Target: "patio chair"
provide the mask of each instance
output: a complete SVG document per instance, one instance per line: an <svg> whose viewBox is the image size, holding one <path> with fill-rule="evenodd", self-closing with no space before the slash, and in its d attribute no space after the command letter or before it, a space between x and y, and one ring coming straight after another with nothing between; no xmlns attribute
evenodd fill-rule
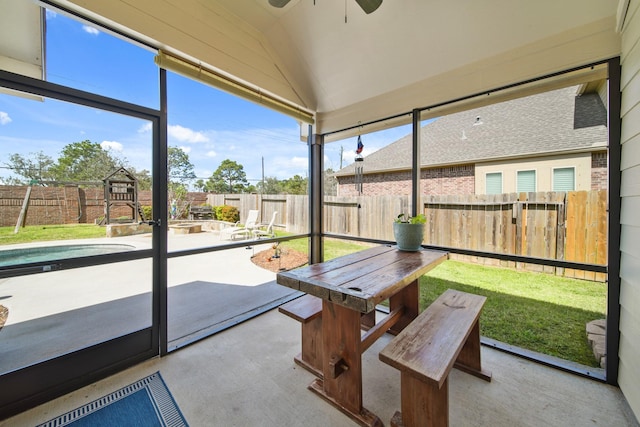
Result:
<svg viewBox="0 0 640 427"><path fill-rule="evenodd" d="M251 235L252 231L257 227L257 222L259 214L259 210L249 210L246 221L242 227L238 221L234 226L221 229L220 238L228 240L234 240L238 237L242 236L244 239L248 239Z"/></svg>
<svg viewBox="0 0 640 427"><path fill-rule="evenodd" d="M254 238L259 239L263 237L275 237L274 225L276 217L278 212L276 210L273 214L271 219L265 230L258 228L257 228L252 231Z"/></svg>

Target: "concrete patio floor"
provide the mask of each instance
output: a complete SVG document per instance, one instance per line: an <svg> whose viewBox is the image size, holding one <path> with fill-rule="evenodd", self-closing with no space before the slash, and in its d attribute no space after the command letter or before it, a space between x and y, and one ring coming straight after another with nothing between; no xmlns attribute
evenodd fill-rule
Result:
<svg viewBox="0 0 640 427"><path fill-rule="evenodd" d="M0 279L2 293L12 296L3 303L8 306L18 304L11 312L6 325L22 322L41 316L54 314L110 300L151 291L151 258L147 259L38 274ZM248 286L255 286L275 280L276 274L251 263L251 255L266 248L270 245L260 244L251 245L246 247L239 247L219 252L207 253L168 259L168 287L198 280L210 280L231 285ZM2 250L28 247L61 245L86 244L118 244L129 245L137 249L151 249L151 234L136 235L112 238L98 238L2 246ZM230 243L220 240L218 233L208 232L193 234L183 234L173 235L169 232L168 247L169 253L181 250L201 248Z"/></svg>
<svg viewBox="0 0 640 427"><path fill-rule="evenodd" d="M0 426L34 426L80 406L155 372L160 372L189 424L195 426L355 426L354 422L307 389L314 377L293 362L293 356L300 351L300 324L273 309L257 317L171 353L163 358L155 358L1 422ZM482 348L483 366L494 373L491 384L454 369L450 378L450 426L639 426L619 389L516 357L487 347ZM217 282L231 281L250 287L276 278L274 273L254 269L249 256L260 247L231 249L231 260L222 265L214 264L212 254L207 254L171 259L169 265L169 284L212 277ZM386 334L363 354L364 406L379 416L386 425L400 405L400 375L394 369L378 360L378 353L392 337ZM197 235L170 236L170 251L216 244L217 237L208 232ZM150 241L148 236L132 236L129 240L142 244ZM34 275L45 279L48 274ZM119 238L110 242L125 242Z"/></svg>
<svg viewBox="0 0 640 427"><path fill-rule="evenodd" d="M253 319L161 358L153 359L1 422L0 426L33 426L80 406L157 371L162 375L190 426L355 426L354 422L307 389L314 376L294 364L292 357L300 350L300 324L272 309ZM450 426L638 426L619 389L483 347L483 366L493 372L493 381L489 383L453 369L450 379ZM399 409L399 373L378 360L378 353L391 337L386 334L363 354L364 406L379 416L387 426L394 411Z"/></svg>
<svg viewBox="0 0 640 427"><path fill-rule="evenodd" d="M9 314L6 323L0 333L0 372L8 372L64 353L70 349L80 348L151 326L151 258L133 261L0 279L0 297ZM168 262L169 312L169 337L172 349L224 326L225 320L249 311L253 302L258 306L275 301L294 291L275 284L275 274L251 263L251 255L270 246L253 244L248 249L244 246L222 251L172 258ZM225 243L214 233L169 235L169 251L199 248ZM139 249L151 248L151 234L112 238L59 241L54 245L89 244L127 244ZM238 303L233 307L220 305L223 298ZM16 245L12 247L53 245L49 242L30 245Z"/></svg>

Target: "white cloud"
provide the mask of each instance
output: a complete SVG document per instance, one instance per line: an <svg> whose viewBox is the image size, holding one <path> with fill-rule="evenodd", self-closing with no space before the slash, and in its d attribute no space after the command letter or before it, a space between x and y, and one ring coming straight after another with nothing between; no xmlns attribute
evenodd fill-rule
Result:
<svg viewBox="0 0 640 427"><path fill-rule="evenodd" d="M152 131L152 124L147 122L138 129L138 133L147 133Z"/></svg>
<svg viewBox="0 0 640 427"><path fill-rule="evenodd" d="M296 174L307 177L308 160L306 155L308 151L306 144L299 141L299 129L294 126L279 128L253 128L230 130L210 130L205 133L211 141L215 141L215 148L212 143L202 146L201 153L196 146L191 154L190 159L196 167L204 168L208 167L216 169L222 159L229 159L243 166L248 179L253 183L261 178L263 170L262 162L264 162L264 172L265 176L287 179Z"/></svg>
<svg viewBox="0 0 640 427"><path fill-rule="evenodd" d="M1 111L0 112L0 125L5 125L13 121L12 120L11 118L10 118L8 113Z"/></svg>
<svg viewBox="0 0 640 427"><path fill-rule="evenodd" d="M104 141L100 143L100 146L105 150L123 151L123 144L120 143L115 141Z"/></svg>
<svg viewBox="0 0 640 427"><path fill-rule="evenodd" d="M99 35L100 31L97 29L93 27L87 25L83 25L82 27L85 32L91 35Z"/></svg>
<svg viewBox="0 0 640 427"><path fill-rule="evenodd" d="M192 151L191 147L185 146L181 146L179 147L184 153L188 154Z"/></svg>
<svg viewBox="0 0 640 427"><path fill-rule="evenodd" d="M193 130L188 128L183 127L179 125L169 125L168 128L168 134L169 138L175 139L180 142L196 143L201 142L209 142L209 138L202 133Z"/></svg>
<svg viewBox="0 0 640 427"><path fill-rule="evenodd" d="M279 179L288 179L295 175L299 175L303 177L308 177L308 158L299 156L289 157L281 155L276 156L267 156L265 159L265 175L275 177ZM258 170L257 169L247 171L247 175L255 178L258 174Z"/></svg>
<svg viewBox="0 0 640 427"><path fill-rule="evenodd" d="M213 172L211 169L196 169L195 172L197 177L198 177L201 179L206 179L212 176Z"/></svg>
<svg viewBox="0 0 640 427"><path fill-rule="evenodd" d="M298 157L293 157L292 159L291 157L289 164L295 168L301 168L305 169L308 168L309 162L308 158Z"/></svg>

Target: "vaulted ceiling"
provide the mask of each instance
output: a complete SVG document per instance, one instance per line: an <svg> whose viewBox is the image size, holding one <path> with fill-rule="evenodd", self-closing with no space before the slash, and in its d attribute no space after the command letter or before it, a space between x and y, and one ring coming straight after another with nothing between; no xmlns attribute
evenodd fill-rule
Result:
<svg viewBox="0 0 640 427"><path fill-rule="evenodd" d="M471 0L384 0L379 9L368 15L352 0L292 0L283 8L272 7L266 0L55 0L56 4L79 11L95 19L148 42L154 46L204 64L316 112L317 132L324 133L402 113L526 80L617 56L620 51L620 36L615 32L617 0L548 0L526 1L500 0L477 1Z"/></svg>

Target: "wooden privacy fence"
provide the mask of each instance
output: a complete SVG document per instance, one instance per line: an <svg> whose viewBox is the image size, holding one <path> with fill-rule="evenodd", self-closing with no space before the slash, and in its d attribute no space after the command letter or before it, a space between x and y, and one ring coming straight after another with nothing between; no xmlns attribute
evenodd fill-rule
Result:
<svg viewBox="0 0 640 427"><path fill-rule="evenodd" d="M607 264L607 191L599 191L519 193L492 195L423 196L423 212L427 218L424 244L498 253L603 265ZM332 233L353 235L394 241L391 223L400 212L410 212L408 196L363 196L359 197L325 197L325 231ZM553 273L571 277L602 281L606 279L604 274L532 264L509 262L469 256L459 256L465 260Z"/></svg>
<svg viewBox="0 0 640 427"><path fill-rule="evenodd" d="M229 205L237 208L240 215L240 221L244 222L249 210L254 209L259 210L259 223L269 223L274 211L278 212L275 222L275 226L293 233L305 233L309 230L308 223L308 196L304 195L270 195L248 194L207 194L207 203L213 206Z"/></svg>
<svg viewBox="0 0 640 427"><path fill-rule="evenodd" d="M596 191L517 193L485 195L422 196L423 212L427 218L424 244L498 253L602 265L607 265L607 190ZM325 232L330 233L393 241L392 223L399 213L410 213L409 196L386 195L345 197L325 196L324 201ZM308 197L291 195L208 195L208 203L212 205L228 204L238 207L242 221L249 209L259 209L261 222L268 222L273 212L278 211L276 225L289 232L304 233L308 231ZM464 260L558 274L571 277L602 281L606 279L604 274L532 264L509 262L469 256L458 256Z"/></svg>
<svg viewBox="0 0 640 427"><path fill-rule="evenodd" d="M405 196L390 196L368 196L348 197L326 196L324 202L325 231L329 233L342 234L385 240L394 240L392 226L392 221L402 212L409 212L409 198Z"/></svg>
<svg viewBox="0 0 640 427"><path fill-rule="evenodd" d="M596 191L520 193L489 195L422 196L422 211L428 218L424 244L448 247L601 265L607 265L607 190ZM388 195L384 196L324 197L324 232L393 241L392 223L399 213L410 213L410 201L407 195ZM60 187L34 187L30 197L26 225L93 222L104 213L104 196L101 188L80 188L76 186ZM290 195L222 194L188 193L188 201L195 206L206 202L212 206L231 205L239 209L241 222L245 220L249 209L259 209L261 222L268 223L274 211L278 212L275 223L278 228L294 233L306 233L309 229L308 196ZM27 188L22 186L0 186L0 226L15 226ZM467 260L556 273L571 277L605 281L605 274L534 265L463 256ZM151 205L150 191L139 191L142 205Z"/></svg>
<svg viewBox="0 0 640 427"><path fill-rule="evenodd" d="M603 265L607 264L607 191L530 193L468 196L432 196L424 198L424 211L429 223L425 232L425 243L436 245L508 254ZM555 271L554 267L516 263L505 263L520 268L557 273L566 276L592 280L605 281L605 274L568 269Z"/></svg>

